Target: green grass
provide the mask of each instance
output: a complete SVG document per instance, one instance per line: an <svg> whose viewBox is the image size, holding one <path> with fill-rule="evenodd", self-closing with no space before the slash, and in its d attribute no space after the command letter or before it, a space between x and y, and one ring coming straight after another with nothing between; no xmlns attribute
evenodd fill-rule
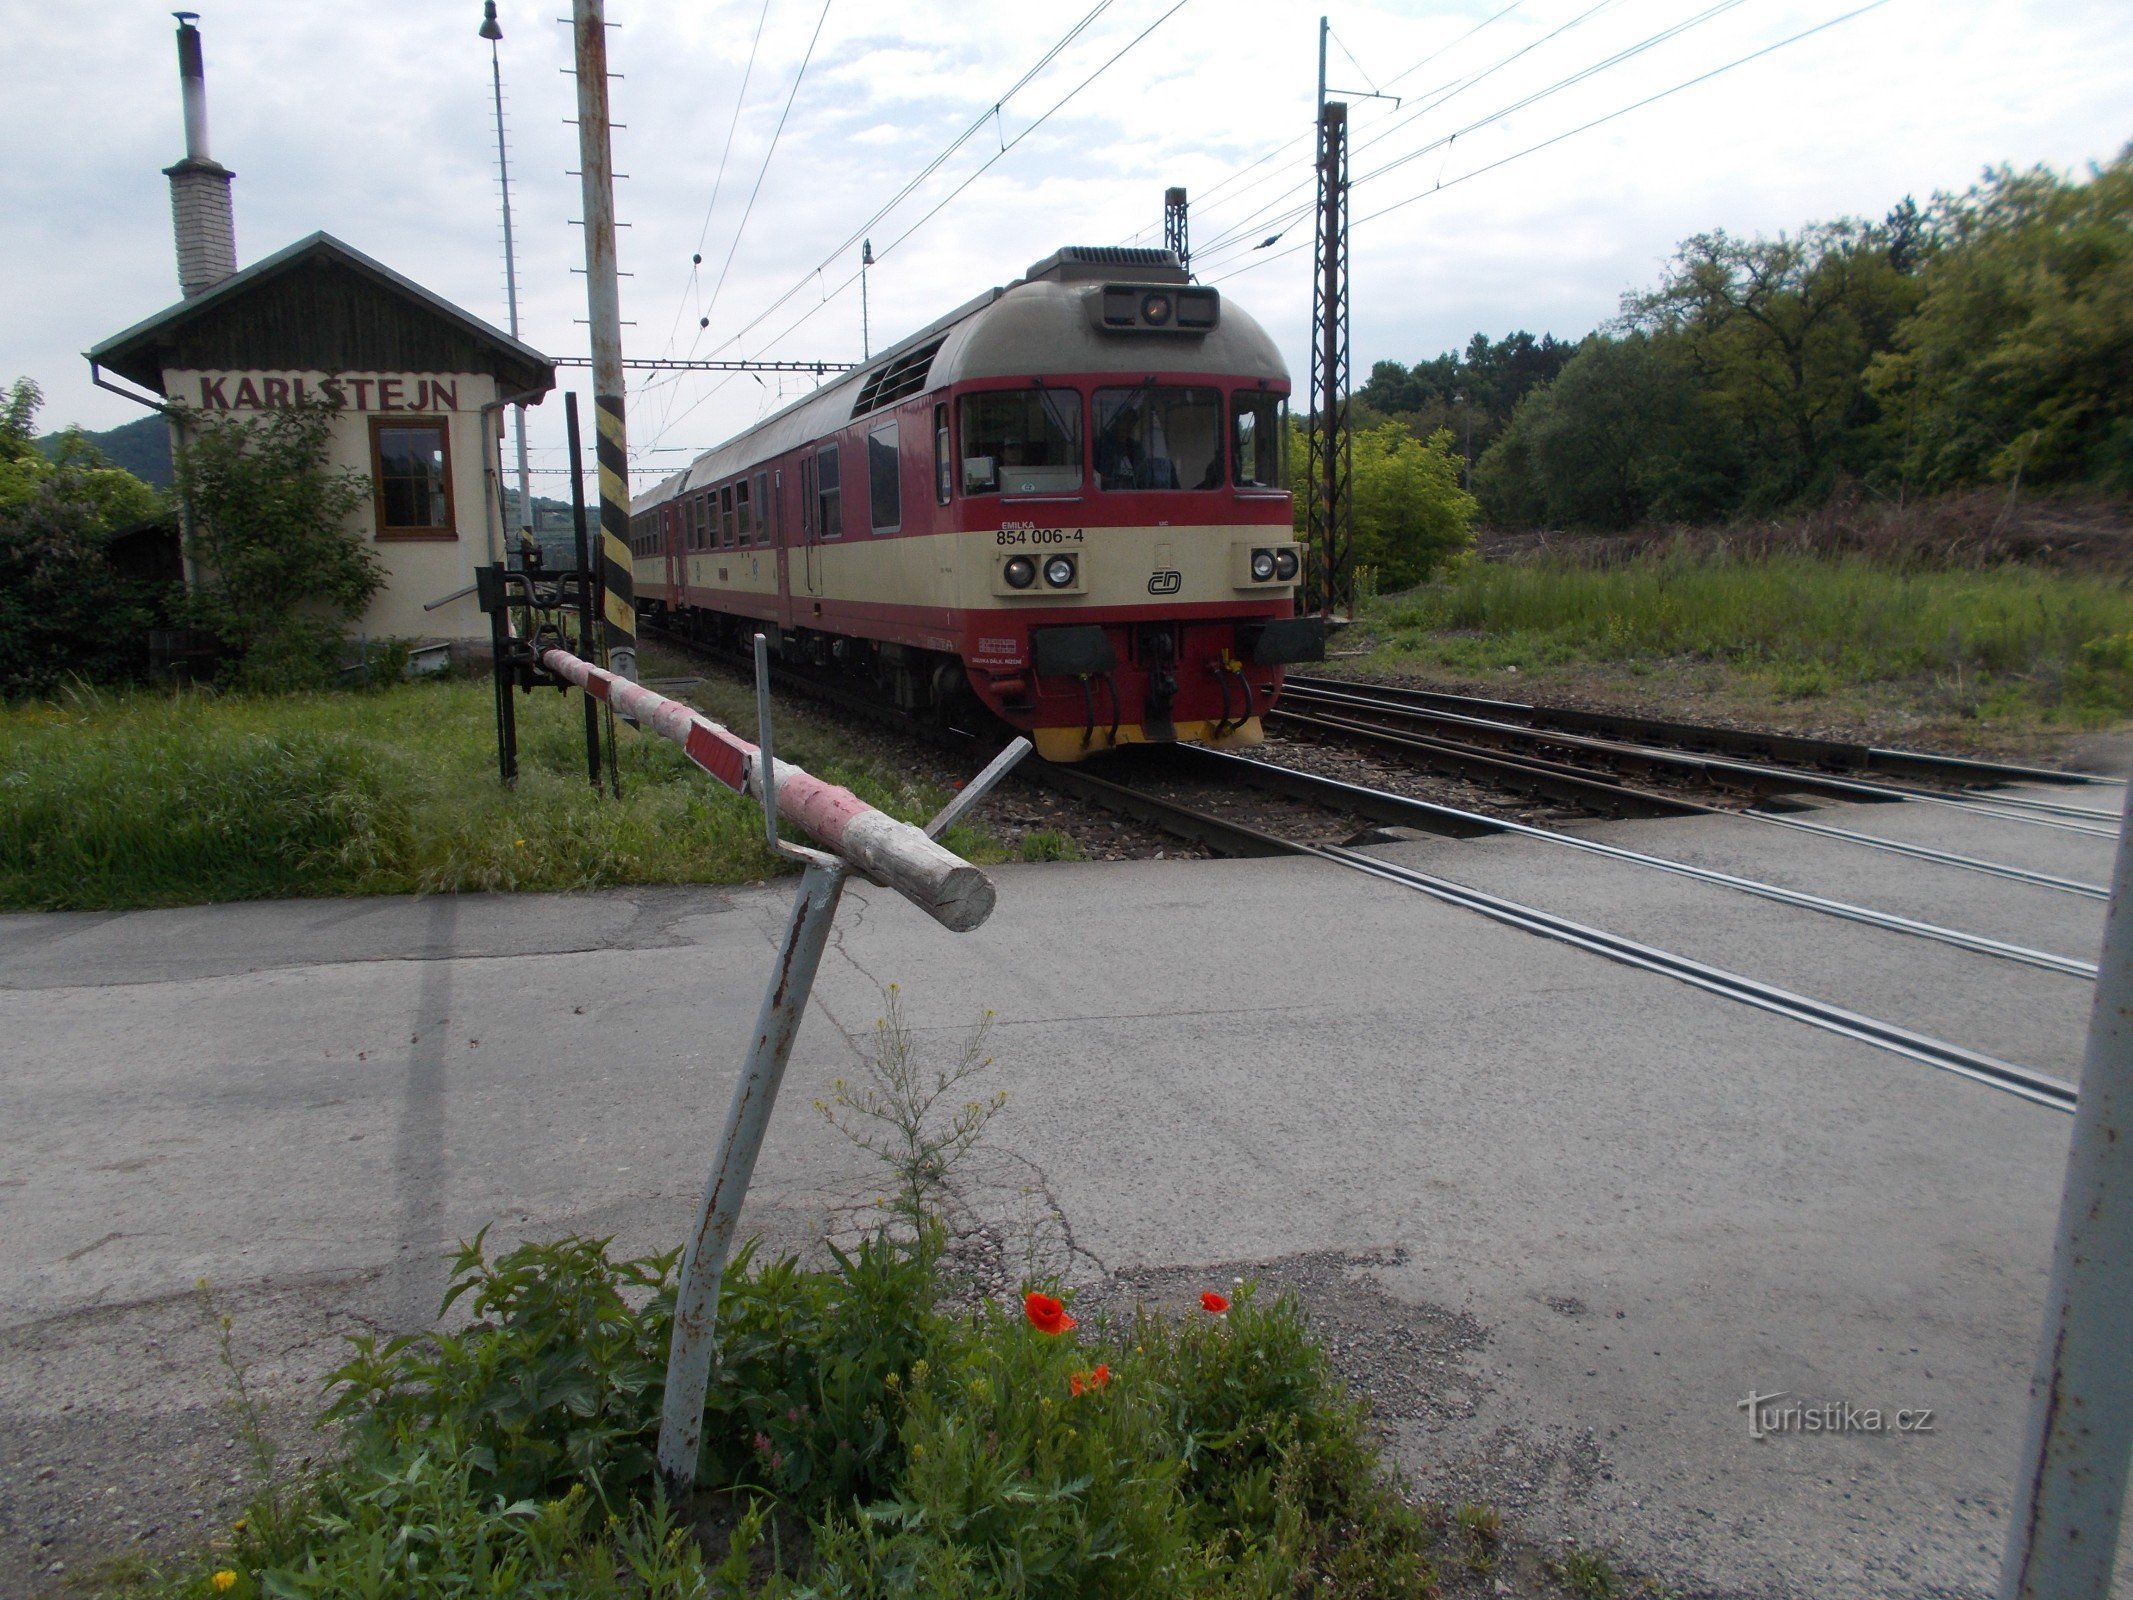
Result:
<svg viewBox="0 0 2133 1600"><path fill-rule="evenodd" d="M617 1263L599 1240L572 1238L488 1257L479 1239L459 1254L451 1292L476 1319L461 1331L389 1340L354 1337L329 1415L346 1428L347 1454L304 1476L285 1473L269 1447L258 1450L254 1499L232 1533L172 1569L112 1572L105 1591L145 1597L568 1595L670 1597L968 1597L1317 1596L1332 1600L1424 1600L1436 1592L1436 1528L1386 1477L1363 1410L1342 1388L1292 1299L1263 1302L1245 1286L1222 1318L1198 1311L1042 1333L1019 1300L947 1310L931 1231L914 1241L878 1237L820 1270L742 1255L724 1281L719 1320L720 1361L705 1418L696 1504L670 1508L652 1472L679 1253ZM240 1429L257 1433L236 1367Z"/></svg>
<svg viewBox="0 0 2133 1600"><path fill-rule="evenodd" d="M2133 589L2114 579L2006 565L1968 570L1907 569L1857 558L1778 555L1747 560L1668 549L1607 567L1567 559L1472 564L1446 583L1370 603L1360 631L1374 647L1365 668L1498 672L1610 666L1639 677L1667 664L1713 665L1771 700L1811 701L1867 690L1932 711L1993 720L2093 727L2133 713Z"/></svg>
<svg viewBox="0 0 2133 1600"><path fill-rule="evenodd" d="M265 696L87 692L0 708L0 910L113 909L270 897L490 890L572 890L635 883L743 883L787 870L763 845L755 802L723 789L663 739L617 725L622 801L595 796L584 778L581 701L551 691L518 698L522 770L512 791L497 781L492 691L485 681L407 683L381 692ZM838 752L835 737L793 716L779 752L906 820L922 820L947 799L946 792ZM948 846L983 859L1001 854L978 831L951 829Z"/></svg>

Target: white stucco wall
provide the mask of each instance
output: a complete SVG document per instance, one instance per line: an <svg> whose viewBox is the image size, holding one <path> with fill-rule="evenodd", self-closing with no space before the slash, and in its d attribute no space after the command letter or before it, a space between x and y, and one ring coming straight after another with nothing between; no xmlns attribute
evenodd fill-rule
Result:
<svg viewBox="0 0 2133 1600"><path fill-rule="evenodd" d="M489 473L495 467L499 430L485 425L479 407L496 399L496 381L486 374L256 371L232 372L165 369L165 393L173 402L218 415L260 414L299 396L319 397L335 384L344 407L335 420L332 466L354 470L372 482L371 422L378 418L446 423L453 526L451 538L379 536L375 497L348 521L351 532L378 555L386 571L386 583L353 628L370 639L398 638L416 642L488 641L491 630L472 593L429 612L423 606L473 584L476 567L502 558L502 526Z"/></svg>

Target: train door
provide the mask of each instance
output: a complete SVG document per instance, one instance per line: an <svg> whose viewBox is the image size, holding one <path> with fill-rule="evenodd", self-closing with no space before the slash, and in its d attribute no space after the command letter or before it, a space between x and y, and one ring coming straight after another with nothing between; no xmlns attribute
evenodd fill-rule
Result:
<svg viewBox="0 0 2133 1600"><path fill-rule="evenodd" d="M803 540L803 591L809 597L818 598L823 594L821 513L818 490L819 459L812 453L803 458L800 464L801 486L801 521Z"/></svg>
<svg viewBox="0 0 2133 1600"><path fill-rule="evenodd" d="M686 605L686 556L684 552L684 530L686 514L686 502L676 498L668 502L662 517L667 578L671 597L670 605L677 610Z"/></svg>

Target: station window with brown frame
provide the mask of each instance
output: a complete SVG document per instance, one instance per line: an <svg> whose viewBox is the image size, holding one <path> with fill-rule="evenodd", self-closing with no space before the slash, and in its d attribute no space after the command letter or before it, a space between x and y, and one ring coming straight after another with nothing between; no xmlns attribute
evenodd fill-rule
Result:
<svg viewBox="0 0 2133 1600"><path fill-rule="evenodd" d="M381 417L370 419L376 533L379 539L456 539L454 518L448 431L446 419Z"/></svg>

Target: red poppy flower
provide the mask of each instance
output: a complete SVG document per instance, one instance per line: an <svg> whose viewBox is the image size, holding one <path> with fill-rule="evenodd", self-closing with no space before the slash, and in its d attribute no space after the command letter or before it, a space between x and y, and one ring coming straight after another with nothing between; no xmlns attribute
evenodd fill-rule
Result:
<svg viewBox="0 0 2133 1600"><path fill-rule="evenodd" d="M1088 1372L1076 1372L1070 1375L1070 1393L1077 1398L1087 1391L1107 1386L1110 1379L1108 1364L1101 1364Z"/></svg>
<svg viewBox="0 0 2133 1600"><path fill-rule="evenodd" d="M1219 1316L1224 1315L1230 1308L1231 1302L1219 1293L1210 1290L1201 1292L1200 1302L1204 1310L1212 1315Z"/></svg>
<svg viewBox="0 0 2133 1600"><path fill-rule="evenodd" d="M1076 1320L1067 1314L1060 1300L1032 1289L1025 1297L1025 1313L1029 1323L1040 1332L1049 1335L1058 1335L1076 1327Z"/></svg>

